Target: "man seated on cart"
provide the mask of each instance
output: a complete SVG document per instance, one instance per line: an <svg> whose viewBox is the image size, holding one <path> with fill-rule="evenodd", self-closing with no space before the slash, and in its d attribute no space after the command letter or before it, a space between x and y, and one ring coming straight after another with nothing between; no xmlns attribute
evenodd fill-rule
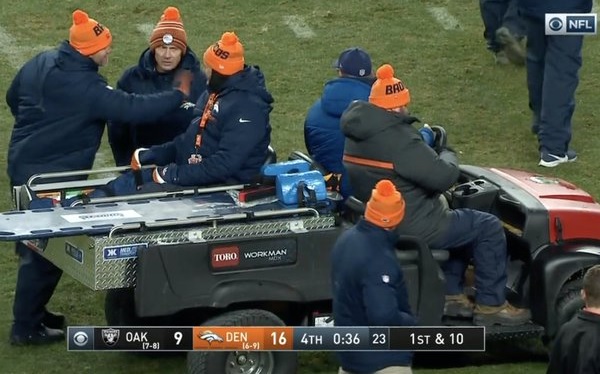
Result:
<svg viewBox="0 0 600 374"><path fill-rule="evenodd" d="M401 80L395 78L393 68L387 64L377 69L377 80L372 87L369 102L354 101L341 117L342 130L346 137L344 161L356 198L366 202L373 187L382 178L391 179L406 201L406 214L412 219L403 221L395 231L400 235L406 235L422 238L431 248L446 249L451 252L450 259L444 263L443 268L446 279L446 300L444 314L449 317L472 318L475 325L519 325L527 323L531 316L529 310L515 307L506 300L506 269L508 260L505 234L498 218L489 213L468 209L449 209L440 199L440 195L458 181L460 172L456 154L446 146L432 148L426 144L418 130L411 125L418 120L407 113L410 100L409 91ZM477 290L474 304L463 292L464 276L468 263L472 258L475 265L475 285Z"/></svg>
<svg viewBox="0 0 600 374"><path fill-rule="evenodd" d="M141 171L142 183L170 184L178 186L201 186L232 183L248 183L258 174L267 156L271 130L269 118L273 101L272 95L267 91L263 74L258 67L245 65L243 46L234 32L225 32L219 41L208 47L203 56L205 71L208 81L207 91L201 96L196 106L202 113L191 122L186 132L169 142L146 149L142 148L135 151L131 160L132 173L125 174L109 184L115 195L136 193L137 184L133 174ZM161 165L153 169L140 170L142 165Z"/></svg>
<svg viewBox="0 0 600 374"><path fill-rule="evenodd" d="M271 130L269 119L273 101L272 95L266 89L264 77L258 66L245 65L243 46L234 32L225 32L220 40L208 47L203 56L205 73L208 78L207 90L200 98L196 106L198 112L184 133L169 142L148 148L137 148L131 158L131 170L121 175L104 186L95 189L87 196L93 198L169 190L189 186L203 186L220 184L249 183L257 176L268 154ZM32 208L46 207L52 204L49 199L37 199ZM69 206L77 198L63 201L62 206ZM159 165L156 167L142 169L142 165Z"/></svg>

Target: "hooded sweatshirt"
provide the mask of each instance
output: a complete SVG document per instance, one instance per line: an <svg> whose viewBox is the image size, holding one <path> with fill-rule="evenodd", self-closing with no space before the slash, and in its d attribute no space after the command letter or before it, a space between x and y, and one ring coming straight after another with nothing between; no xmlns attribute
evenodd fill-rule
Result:
<svg viewBox="0 0 600 374"><path fill-rule="evenodd" d="M353 100L368 100L370 90L375 78L360 78L340 77L326 83L322 96L310 107L304 125L304 137L307 150L313 159L325 168L328 172L343 174L340 193L345 197L352 194L349 181L344 175L344 168L342 160L344 144L344 137L340 128L340 117Z"/></svg>
<svg viewBox="0 0 600 374"><path fill-rule="evenodd" d="M453 152L445 150L438 154L424 142L417 129L411 125L419 119L395 112L390 112L366 102L357 101L352 103L341 119L342 130L346 138L344 155L380 162L379 166L370 166L344 161L354 192L355 197L364 202L368 200L372 190L377 182L382 179L390 179L402 194L406 204L405 218L397 229L397 234L416 236L424 239L428 243L435 241L441 233L445 232L449 223L449 212L440 200L439 196L457 182L459 175L458 159Z"/></svg>

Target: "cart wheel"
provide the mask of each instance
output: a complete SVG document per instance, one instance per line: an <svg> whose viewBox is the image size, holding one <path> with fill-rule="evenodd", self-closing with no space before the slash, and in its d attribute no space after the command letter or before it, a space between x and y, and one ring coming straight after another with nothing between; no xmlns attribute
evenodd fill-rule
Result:
<svg viewBox="0 0 600 374"><path fill-rule="evenodd" d="M189 352L187 358L188 374L293 374L297 372L298 358L297 352L248 351L221 352ZM213 326L285 326L284 322L271 312L255 309L250 309L229 312L208 320L202 325Z"/></svg>
<svg viewBox="0 0 600 374"><path fill-rule="evenodd" d="M579 278L565 283L561 289L558 295L555 308L556 308L556 315L557 329L574 317L577 312L583 308L585 304L580 294L583 279ZM555 337L545 336L543 338L543 342L549 354L552 349Z"/></svg>
<svg viewBox="0 0 600 374"><path fill-rule="evenodd" d="M130 288L125 288L121 289L112 289L107 291L105 299L105 318L109 326L148 326L157 324L150 318L144 318L137 316L135 310L134 289Z"/></svg>
<svg viewBox="0 0 600 374"><path fill-rule="evenodd" d="M585 304L580 294L582 287L583 278L579 278L568 282L562 287L557 298L556 308L557 316L557 325L560 327L574 317L575 314L584 307Z"/></svg>

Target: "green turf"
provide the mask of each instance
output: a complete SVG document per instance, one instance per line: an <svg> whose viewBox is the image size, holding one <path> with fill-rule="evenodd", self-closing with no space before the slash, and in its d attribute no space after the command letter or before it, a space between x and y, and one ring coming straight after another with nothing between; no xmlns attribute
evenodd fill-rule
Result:
<svg viewBox="0 0 600 374"><path fill-rule="evenodd" d="M463 163L528 169L567 179L596 196L600 196L600 187L595 178L600 151L595 122L600 116L597 98L598 67L600 46L596 37L586 37L574 125L573 146L581 156L576 163L549 170L537 168L537 142L530 132L524 68L495 66L491 55L485 49L478 6L476 1L414 0L346 1L293 0L213 1L111 0L51 1L30 0L5 2L0 11L0 31L14 36L14 41L4 40L0 57L0 88L4 93L17 70L10 64L31 56L45 46L53 46L67 37L73 9L80 6L111 29L115 40L110 65L101 71L113 85L126 67L136 62L141 51L147 44L147 35L138 31L136 24L154 24L165 7L173 4L181 9L191 48L199 54L225 30L236 30L245 46L247 63L260 65L276 101L272 115L273 143L281 157L296 149L303 149L302 123L307 109L320 94L323 85L334 73L329 66L342 49L355 45L363 46L371 53L376 65L389 61L411 92L413 113L429 124L443 124L449 132L450 143L459 151ZM173 373L186 371L183 355L156 359L120 353L67 353L64 345L34 348L12 348L5 342L10 323L17 263L10 244L0 244L0 338L0 373ZM417 364L416 373L544 373L546 364L543 354L530 352L529 344L513 351L516 342L507 342L485 355L470 355L456 366L448 356L441 360L424 360L428 365ZM103 325L103 294L89 291L68 276L64 276L51 303L52 308L66 313L72 325ZM302 354L302 373L335 372L335 358L325 354ZM13 121L7 106L2 99L0 117L0 165L6 164L6 149ZM460 23L460 28L446 31L427 12L427 6L446 6ZM282 21L288 15L302 16L317 36L299 40ZM7 181L4 177L0 187L0 210L11 208ZM105 141L96 166L110 166L110 151ZM449 368L438 368L440 361Z"/></svg>

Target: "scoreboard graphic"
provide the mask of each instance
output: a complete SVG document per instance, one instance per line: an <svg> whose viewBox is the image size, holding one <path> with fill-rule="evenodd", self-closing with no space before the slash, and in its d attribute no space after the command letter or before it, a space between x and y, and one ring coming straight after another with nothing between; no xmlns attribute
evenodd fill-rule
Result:
<svg viewBox="0 0 600 374"><path fill-rule="evenodd" d="M438 327L271 327L221 326L171 327L75 327L69 326L67 343L69 351L303 351L448 351L481 352L485 351L485 328L480 326Z"/></svg>

